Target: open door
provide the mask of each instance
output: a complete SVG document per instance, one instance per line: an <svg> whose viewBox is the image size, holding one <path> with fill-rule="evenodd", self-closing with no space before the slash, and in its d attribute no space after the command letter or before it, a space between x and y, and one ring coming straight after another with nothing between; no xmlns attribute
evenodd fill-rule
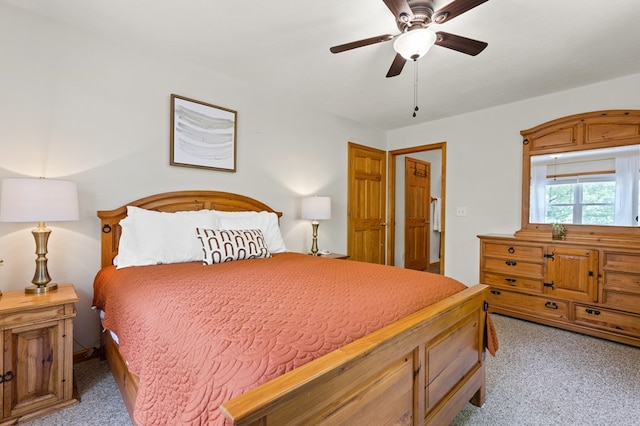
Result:
<svg viewBox="0 0 640 426"><path fill-rule="evenodd" d="M405 243L404 252L404 267L410 269L427 270L429 266L430 254L430 198L431 176L431 163L409 157L405 157L405 202L404 239Z"/></svg>
<svg viewBox="0 0 640 426"><path fill-rule="evenodd" d="M347 249L350 259L372 263L385 264L386 242L386 152L381 150L348 142L348 184L347 201L348 205L347 232Z"/></svg>
<svg viewBox="0 0 640 426"><path fill-rule="evenodd" d="M404 159L407 155L431 163L431 197L428 209L432 216L436 208L438 215L438 228L430 230L430 255L429 272L444 274L445 268L445 229L446 171L446 142L411 147L388 151L388 197L387 256L387 264L393 265L404 266L406 255L403 259L405 246L404 235L405 205L404 198ZM433 228L433 217L431 217L431 228ZM438 203L432 203L435 199Z"/></svg>

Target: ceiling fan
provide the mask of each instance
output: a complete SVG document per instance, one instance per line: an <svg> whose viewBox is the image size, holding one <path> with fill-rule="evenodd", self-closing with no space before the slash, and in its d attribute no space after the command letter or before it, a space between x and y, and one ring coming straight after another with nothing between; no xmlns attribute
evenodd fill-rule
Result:
<svg viewBox="0 0 640 426"><path fill-rule="evenodd" d="M433 44L474 56L485 50L488 44L480 41L441 31L435 32L428 28L432 24L443 24L489 0L455 0L435 12L433 8L434 0L383 0L386 5L396 18L397 26L401 33L396 35L387 34L335 46L330 48L331 53L338 53L361 47L396 39L394 43L394 49L397 53L388 72L386 77L393 77L400 74L407 60L416 60L425 54Z"/></svg>

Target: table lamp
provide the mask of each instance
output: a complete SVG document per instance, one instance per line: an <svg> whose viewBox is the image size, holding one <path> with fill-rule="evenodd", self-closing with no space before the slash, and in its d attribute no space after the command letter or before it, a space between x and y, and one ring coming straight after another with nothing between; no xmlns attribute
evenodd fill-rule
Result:
<svg viewBox="0 0 640 426"><path fill-rule="evenodd" d="M317 232L319 224L318 220L325 220L331 218L331 201L330 197L322 197L315 196L311 197L306 197L302 198L301 211L301 219L308 219L312 220L313 238L311 252L314 256L318 256Z"/></svg>
<svg viewBox="0 0 640 426"><path fill-rule="evenodd" d="M37 294L46 293L57 289L57 284L49 284L51 280L47 267L47 243L51 230L45 227L45 222L66 221L79 220L79 215L76 183L68 181L40 178L4 178L2 184L2 192L0 198L0 222L38 222L38 227L32 230L36 245L36 270L32 281L34 285L26 288L25 292L29 294Z"/></svg>

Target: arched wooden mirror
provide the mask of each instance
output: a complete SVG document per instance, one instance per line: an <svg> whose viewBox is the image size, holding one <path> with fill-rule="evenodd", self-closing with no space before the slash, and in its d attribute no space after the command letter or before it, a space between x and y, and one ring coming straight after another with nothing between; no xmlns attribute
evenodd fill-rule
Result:
<svg viewBox="0 0 640 426"><path fill-rule="evenodd" d="M522 229L515 234L528 238L549 238L553 223L560 223L565 227L567 240L579 239L600 241L628 239L636 240L640 238L639 216L640 172L640 110L609 110L585 113L560 118L521 132L523 140Z"/></svg>

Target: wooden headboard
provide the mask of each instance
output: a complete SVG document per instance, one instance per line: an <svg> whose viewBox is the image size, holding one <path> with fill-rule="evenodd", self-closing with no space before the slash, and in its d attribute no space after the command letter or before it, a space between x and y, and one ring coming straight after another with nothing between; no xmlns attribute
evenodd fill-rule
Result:
<svg viewBox="0 0 640 426"><path fill-rule="evenodd" d="M265 204L252 198L237 194L217 191L196 190L194 191L181 191L156 194L130 202L125 205L113 210L102 210L97 212L97 216L101 219L102 236L101 241L101 266L104 267L112 264L114 258L118 252L118 245L121 233L120 221L127 216L127 206L133 206L150 210L167 212L186 211L192 211L206 209L213 209L223 211L266 211L276 213L280 218L283 214L274 210Z"/></svg>

